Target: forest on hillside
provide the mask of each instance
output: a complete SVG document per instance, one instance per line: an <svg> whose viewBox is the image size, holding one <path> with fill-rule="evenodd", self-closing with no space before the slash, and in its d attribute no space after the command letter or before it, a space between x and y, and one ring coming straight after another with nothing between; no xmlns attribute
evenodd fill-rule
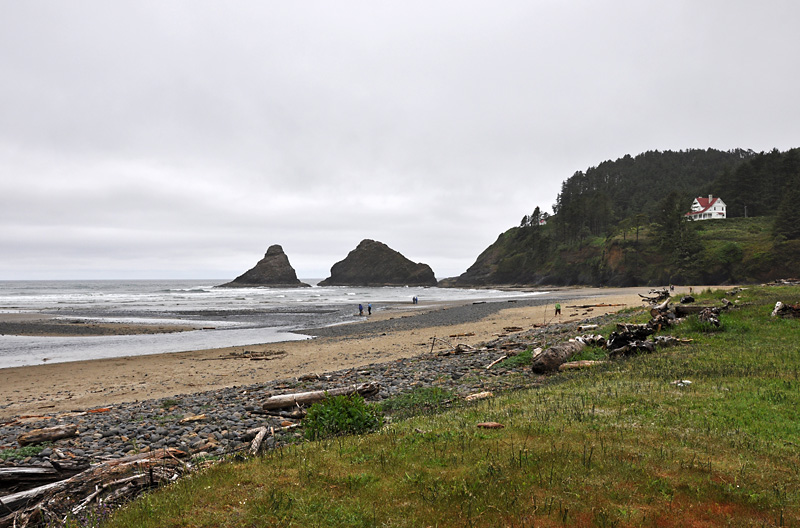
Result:
<svg viewBox="0 0 800 528"><path fill-rule="evenodd" d="M728 151L691 149L677 152L649 151L634 157L628 156L577 172L564 181L550 217L538 207L517 226L502 234L463 275L442 285L480 285L522 283L617 285L705 282L711 283L761 281L779 273L800 272L800 190L800 149L757 153L742 148ZM728 220L686 222L684 217L695 197L713 194L727 203ZM753 221L736 223L735 219L746 217Z"/></svg>

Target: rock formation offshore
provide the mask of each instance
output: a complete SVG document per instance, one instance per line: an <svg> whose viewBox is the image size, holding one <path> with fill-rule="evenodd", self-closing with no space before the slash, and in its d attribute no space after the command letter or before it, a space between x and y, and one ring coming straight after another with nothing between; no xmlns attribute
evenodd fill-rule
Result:
<svg viewBox="0 0 800 528"><path fill-rule="evenodd" d="M361 242L345 259L334 264L331 269L331 276L318 284L321 286L435 286L437 282L432 269L426 264L413 262L381 242L367 239Z"/></svg>
<svg viewBox="0 0 800 528"><path fill-rule="evenodd" d="M263 259L258 262L254 267L230 282L219 287L274 287L279 288L302 287L310 287L310 285L302 282L297 278L296 273L290 264L288 258L280 245L272 245L268 249Z"/></svg>

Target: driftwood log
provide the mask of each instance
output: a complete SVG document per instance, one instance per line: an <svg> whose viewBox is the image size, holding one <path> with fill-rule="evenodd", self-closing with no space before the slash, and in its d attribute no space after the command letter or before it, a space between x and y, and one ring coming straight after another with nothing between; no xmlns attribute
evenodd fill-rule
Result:
<svg viewBox="0 0 800 528"><path fill-rule="evenodd" d="M613 358L613 352L628 346L635 342L643 342L649 336L655 333L655 329L649 325L642 325L626 324L618 323L616 331L610 333L607 343L607 348L611 353Z"/></svg>
<svg viewBox="0 0 800 528"><path fill-rule="evenodd" d="M602 335L596 334L588 334L573 338L567 342L554 345L545 350L538 348L533 352L531 363L533 372L538 373L544 373L554 371L587 346L594 346L605 347L606 341Z"/></svg>
<svg viewBox="0 0 800 528"><path fill-rule="evenodd" d="M263 426L253 430L249 430L248 433L256 432L256 435L252 441L249 450L250 454L254 456L257 455L260 450L263 441L267 434L268 430L266 427Z"/></svg>
<svg viewBox="0 0 800 528"><path fill-rule="evenodd" d="M681 317L691 315L698 314L709 306L697 305L686 305L678 304L680 305L675 305L673 309L676 316Z"/></svg>
<svg viewBox="0 0 800 528"><path fill-rule="evenodd" d="M46 442L50 442L61 439L77 436L77 426L73 425L63 425L53 427L33 430L22 434L17 438L17 442L22 446Z"/></svg>
<svg viewBox="0 0 800 528"><path fill-rule="evenodd" d="M655 344L661 347L668 347L691 343L694 340L690 339L683 339L667 335L662 336L654 336L654 340Z"/></svg>
<svg viewBox="0 0 800 528"><path fill-rule="evenodd" d="M642 298L643 302L648 302L653 304L662 302L670 297L670 293L668 289L664 288L665 289L654 289L649 291L649 295L647 296L641 294L637 294Z"/></svg>
<svg viewBox="0 0 800 528"><path fill-rule="evenodd" d="M647 340L633 340L620 347L610 350L609 357L614 358L626 357L643 353L651 353L655 351L655 342Z"/></svg>
<svg viewBox="0 0 800 528"><path fill-rule="evenodd" d="M783 286L800 285L800 279L794 278L788 278L786 279L777 279L764 285L768 286Z"/></svg>
<svg viewBox="0 0 800 528"><path fill-rule="evenodd" d="M568 362L564 363L558 367L558 371L575 370L581 370L594 367L603 364L607 361L593 360L582 360L580 361L576 361Z"/></svg>
<svg viewBox="0 0 800 528"><path fill-rule="evenodd" d="M27 489L47 483L66 479L89 468L90 464L87 460L74 459L57 462L51 462L51 467L14 467L0 468L0 495Z"/></svg>
<svg viewBox="0 0 800 528"><path fill-rule="evenodd" d="M63 525L70 516L97 505L129 501L145 489L173 481L185 471L186 467L178 458L186 454L176 449L164 449L107 462L94 466L67 479L37 487L32 489L0 497L0 528L37 526L41 525L52 526Z"/></svg>
<svg viewBox="0 0 800 528"><path fill-rule="evenodd" d="M716 327L720 327L721 323L719 318L720 310L719 308L707 307L698 314L698 318L700 322L712 325Z"/></svg>
<svg viewBox="0 0 800 528"><path fill-rule="evenodd" d="M791 317L796 318L800 317L800 303L794 305L785 303L778 301L776 304L771 316L776 317Z"/></svg>
<svg viewBox="0 0 800 528"><path fill-rule="evenodd" d="M333 389L280 395L273 396L267 399L261 407L265 410L271 410L312 404L334 396L360 394L362 396L368 396L376 394L380 389L380 385L375 383L367 383L363 384Z"/></svg>
<svg viewBox="0 0 800 528"><path fill-rule="evenodd" d="M549 348L536 353L532 356L532 371L536 373L544 373L556 370L561 364L565 363L568 359L581 351L586 347L586 343L576 340L570 340L570 341L552 346Z"/></svg>

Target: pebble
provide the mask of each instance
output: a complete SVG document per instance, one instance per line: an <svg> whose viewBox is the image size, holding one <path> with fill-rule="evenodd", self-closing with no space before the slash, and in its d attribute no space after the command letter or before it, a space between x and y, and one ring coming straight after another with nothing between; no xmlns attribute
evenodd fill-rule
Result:
<svg viewBox="0 0 800 528"><path fill-rule="evenodd" d="M47 465L48 458L85 458L95 462L164 447L178 448L200 456L221 456L247 449L253 436L248 430L263 426L275 429L275 435L266 439L266 446L270 448L297 440L297 431L282 429L287 417L264 413L262 404L270 395L328 389L365 382L379 383L381 390L373 399L387 399L422 386L435 386L454 392L461 397L490 390L495 391L534 386L540 380L526 367L506 368L499 364L486 371L486 366L508 351L501 349L503 343L520 342L538 346L545 340L550 343L557 339L571 337L577 331L577 323L552 325L520 332L487 343L478 351L440 356L435 353L327 373L319 376L301 376L297 379L287 379L157 399L120 404L104 412L70 412L33 420L13 421L0 426L0 455L18 447L16 440L19 435L30 430L57 425L76 424L79 430L79 436L57 441L43 449L37 457L39 464ZM0 466L33 465L17 459L0 457ZM601 324L611 316L602 316L590 320ZM200 421L181 419L205 415Z"/></svg>

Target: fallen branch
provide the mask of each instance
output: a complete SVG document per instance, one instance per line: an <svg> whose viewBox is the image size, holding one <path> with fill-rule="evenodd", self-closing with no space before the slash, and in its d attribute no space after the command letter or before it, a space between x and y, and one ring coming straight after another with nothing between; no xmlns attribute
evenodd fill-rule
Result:
<svg viewBox="0 0 800 528"><path fill-rule="evenodd" d="M71 511L80 511L95 500L99 503L131 499L143 488L173 481L187 468L176 457L186 454L176 449L164 449L99 464L67 479L9 495L0 498L0 509L11 512L0 519L0 528L17 527L23 528L33 525L62 525Z"/></svg>
<svg viewBox="0 0 800 528"><path fill-rule="evenodd" d="M266 436L268 431L266 427L263 426L257 429L252 429L248 431L248 433L257 432L256 437L252 440L249 451L252 456L257 455L261 447L262 442Z"/></svg>
<svg viewBox="0 0 800 528"><path fill-rule="evenodd" d="M507 359L508 355L504 355L502 356L485 367L486 371L487 370L506 359Z"/></svg>

